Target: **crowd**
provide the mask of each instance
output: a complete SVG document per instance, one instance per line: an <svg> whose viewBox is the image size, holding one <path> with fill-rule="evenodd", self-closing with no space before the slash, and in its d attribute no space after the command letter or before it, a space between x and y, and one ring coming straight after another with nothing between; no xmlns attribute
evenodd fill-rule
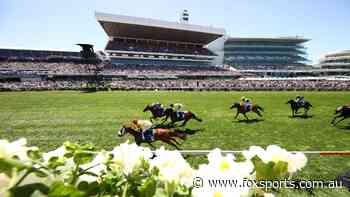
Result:
<svg viewBox="0 0 350 197"><path fill-rule="evenodd" d="M111 41L109 42L106 48L108 50L132 51L140 52L144 52L167 53L184 54L195 55L215 55L207 49L205 47L204 49L202 45L180 44L176 43L169 43L153 41L146 41L138 40L137 42L135 41L119 39L115 39L117 40Z"/></svg>
<svg viewBox="0 0 350 197"><path fill-rule="evenodd" d="M102 88L107 89L107 88L117 90L221 90L225 91L234 90L350 90L350 80L238 80L218 80L214 79L196 80L174 79L176 80L116 80L109 82L105 82ZM85 87L87 81L81 80L75 80L51 80L39 81L7 82L0 82L0 90L69 90L67 89L77 90Z"/></svg>
<svg viewBox="0 0 350 197"><path fill-rule="evenodd" d="M144 76L151 75L196 75L204 76L219 75L237 75L238 73L239 72L230 71L230 70L218 67L205 67L175 66L154 66L124 65L126 66L120 65L117 66L113 65L109 65L104 68L103 74L127 75L140 75Z"/></svg>
<svg viewBox="0 0 350 197"><path fill-rule="evenodd" d="M95 70L95 65L91 64L68 63L60 63L38 62L33 62L7 61L3 61L5 62L0 62L0 74L13 73L20 73L24 71L35 73L35 72L46 71L50 74L78 74L91 73Z"/></svg>
<svg viewBox="0 0 350 197"><path fill-rule="evenodd" d="M202 76L221 75L235 75L239 73L226 69L217 67L201 67L179 66L153 66L131 65L122 65L104 64L102 70L102 74L115 75L138 75L147 76L158 75L156 76L165 75L198 75ZM0 74L19 74L19 75L28 73L33 74L41 74L45 73L50 74L91 74L95 72L96 66L92 64L66 63L31 62L21 62L15 61L11 62L5 61L0 63Z"/></svg>
<svg viewBox="0 0 350 197"><path fill-rule="evenodd" d="M32 81L12 82L0 82L0 91L22 91L41 90L79 90L83 88L87 82L88 81L64 80L30 80Z"/></svg>
<svg viewBox="0 0 350 197"><path fill-rule="evenodd" d="M111 82L110 87L113 89L123 89L121 90L136 89L140 90L143 89L148 89L152 90L156 89L163 90L350 90L350 81L332 80L217 80L211 79L213 80L125 80L115 81Z"/></svg>

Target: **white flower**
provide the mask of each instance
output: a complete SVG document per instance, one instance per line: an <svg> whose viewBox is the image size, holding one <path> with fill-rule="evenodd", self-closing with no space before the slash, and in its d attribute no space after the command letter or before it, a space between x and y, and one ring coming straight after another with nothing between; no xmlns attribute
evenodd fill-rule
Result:
<svg viewBox="0 0 350 197"><path fill-rule="evenodd" d="M243 153L244 157L248 160L251 160L253 157L257 156L265 163L267 163L272 160L271 155L267 154L265 150L260 147L256 146L252 146L248 149L250 150L243 151Z"/></svg>
<svg viewBox="0 0 350 197"><path fill-rule="evenodd" d="M288 160L288 171L289 173L293 173L301 169L306 166L307 160L307 158L304 153L298 152L294 154L290 154Z"/></svg>
<svg viewBox="0 0 350 197"><path fill-rule="evenodd" d="M267 154L269 154L272 161L276 163L280 161L288 162L289 154L290 154L287 150L283 149L276 145L269 145L266 149Z"/></svg>
<svg viewBox="0 0 350 197"><path fill-rule="evenodd" d="M79 182L84 181L89 183L93 182L98 181L98 176L105 172L106 172L107 168L106 164L108 160L108 153L104 151L102 151L98 153L90 163L84 164L80 166L82 170L89 173L90 174L83 174L83 175L79 177ZM92 174L94 175L89 175Z"/></svg>
<svg viewBox="0 0 350 197"><path fill-rule="evenodd" d="M276 196L272 193L264 193L264 197L273 197Z"/></svg>
<svg viewBox="0 0 350 197"><path fill-rule="evenodd" d="M64 158L64 156L67 152L66 148L63 146L60 147L56 149L43 154L44 165L47 165L51 158L65 159Z"/></svg>
<svg viewBox="0 0 350 197"><path fill-rule="evenodd" d="M204 190L194 189L192 193L193 197L241 197L241 194L237 191L238 192L232 191L222 191L213 189L211 190Z"/></svg>
<svg viewBox="0 0 350 197"><path fill-rule="evenodd" d="M69 158L64 160L64 165L59 166L55 169L58 170L60 172L57 176L56 178L59 180L65 181L70 179L73 175L74 172L76 168L76 165L73 159L74 158Z"/></svg>
<svg viewBox="0 0 350 197"><path fill-rule="evenodd" d="M235 157L229 153L224 157L219 149L215 149L208 154L209 163L200 165L195 177L201 177L203 181L203 187L193 189L194 196L247 196L251 189L248 184L244 184L246 179L254 179L254 175L251 174L254 168L253 163L249 160L242 162L238 162L234 161ZM221 182L215 187L210 186L209 181L217 181ZM224 187L225 184L229 185L232 184L232 187ZM237 187L233 186L237 184Z"/></svg>
<svg viewBox="0 0 350 197"><path fill-rule="evenodd" d="M161 149L156 150L156 157L150 161L151 165L151 167L155 167L159 169L160 177L161 180L166 182L185 185L189 187L192 186L192 183L194 175L194 171L191 167L183 157L179 151L168 151L164 149L164 147L159 148Z"/></svg>
<svg viewBox="0 0 350 197"><path fill-rule="evenodd" d="M149 160L152 156L152 152L147 148L140 147L135 144L128 144L128 142L126 142L114 148L111 152L113 156L112 162L114 163L110 166L115 170L122 170L123 174L129 175L133 170L141 165L143 159L144 160Z"/></svg>
<svg viewBox="0 0 350 197"><path fill-rule="evenodd" d="M249 161L241 162L234 162L235 158L232 154L228 154L225 156L222 155L220 149L215 149L208 154L208 159L209 163L204 165L200 165L199 169L203 168L207 168L211 169L211 170L207 172L211 172L223 174L232 174L239 175L243 177L249 177L254 168L253 164Z"/></svg>
<svg viewBox="0 0 350 197"><path fill-rule="evenodd" d="M29 160L28 155L27 156L28 151L37 149L37 147L28 147L26 146L27 142L25 138L21 138L17 140L12 142L8 142L7 140L0 140L0 158L9 159L13 158L15 157L24 162Z"/></svg>
<svg viewBox="0 0 350 197"><path fill-rule="evenodd" d="M280 161L288 163L288 171L289 173L293 173L301 169L305 166L307 162L307 158L306 157L303 153L299 152L294 154L287 151L287 150L280 147L276 145L269 145L265 150L260 147L255 146L251 146L248 151L243 151L243 155L247 160L251 160L254 156L258 156L264 163L272 162L277 163Z"/></svg>

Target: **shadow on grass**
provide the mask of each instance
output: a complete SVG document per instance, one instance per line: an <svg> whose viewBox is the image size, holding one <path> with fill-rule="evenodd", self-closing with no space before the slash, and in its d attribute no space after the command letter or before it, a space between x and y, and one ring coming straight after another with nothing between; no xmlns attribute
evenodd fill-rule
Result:
<svg viewBox="0 0 350 197"><path fill-rule="evenodd" d="M350 130L350 124L346 125L337 125L334 127L345 130Z"/></svg>
<svg viewBox="0 0 350 197"><path fill-rule="evenodd" d="M307 116L303 115L295 115L293 116L289 116L289 118L293 118L291 119L296 118L306 119L314 117L314 115L305 115Z"/></svg>
<svg viewBox="0 0 350 197"><path fill-rule="evenodd" d="M204 131L204 129L202 128L200 129L186 129L182 130L180 129L177 131L183 132L189 135L193 135L197 133L197 132Z"/></svg>
<svg viewBox="0 0 350 197"><path fill-rule="evenodd" d="M240 120L236 121L239 123L254 124L265 120L263 119L248 119L250 120L243 119L245 120Z"/></svg>
<svg viewBox="0 0 350 197"><path fill-rule="evenodd" d="M189 135L193 135L198 132L204 130L203 128L197 129L191 129L185 128L181 128L181 126L174 124L170 123L164 124L159 123L161 124L156 124L154 128L172 129L176 129L176 131L178 131L183 132Z"/></svg>

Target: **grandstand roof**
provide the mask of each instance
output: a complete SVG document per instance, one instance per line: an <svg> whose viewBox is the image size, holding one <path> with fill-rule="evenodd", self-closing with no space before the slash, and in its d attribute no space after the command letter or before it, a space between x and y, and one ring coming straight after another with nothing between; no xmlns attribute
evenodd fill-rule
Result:
<svg viewBox="0 0 350 197"><path fill-rule="evenodd" d="M330 53L325 55L326 58L333 57L339 57L346 56L350 56L350 50L344 50L342 51L337 52L333 53Z"/></svg>
<svg viewBox="0 0 350 197"><path fill-rule="evenodd" d="M160 20L136 17L120 15L115 15L103 13L96 12L95 16L97 20L101 25L109 37L122 37L158 40L171 41L193 43L204 44L208 44L213 41L222 36L225 35L225 30L220 28L216 28L196 25L173 22L164 21Z"/></svg>
<svg viewBox="0 0 350 197"><path fill-rule="evenodd" d="M300 37L285 37L267 38L251 38L233 37L229 37L226 42L262 42L273 42L290 43L301 43L309 41L311 39L308 39Z"/></svg>

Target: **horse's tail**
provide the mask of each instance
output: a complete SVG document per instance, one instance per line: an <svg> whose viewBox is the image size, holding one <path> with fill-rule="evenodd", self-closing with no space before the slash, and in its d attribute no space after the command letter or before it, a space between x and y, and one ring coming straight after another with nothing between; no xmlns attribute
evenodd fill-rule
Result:
<svg viewBox="0 0 350 197"><path fill-rule="evenodd" d="M259 110L260 110L264 112L264 110L261 106L257 105L256 104L256 108Z"/></svg>
<svg viewBox="0 0 350 197"><path fill-rule="evenodd" d="M198 120L196 121L202 122L202 119L198 118L195 114L191 112L193 119Z"/></svg>

